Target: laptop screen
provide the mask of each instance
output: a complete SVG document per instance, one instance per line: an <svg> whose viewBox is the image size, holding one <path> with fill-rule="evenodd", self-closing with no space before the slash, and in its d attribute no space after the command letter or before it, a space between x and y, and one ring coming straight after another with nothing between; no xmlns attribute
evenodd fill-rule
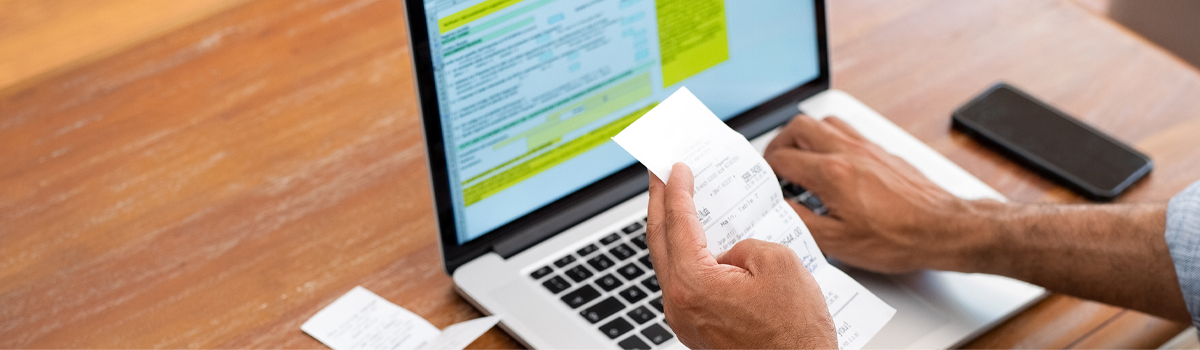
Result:
<svg viewBox="0 0 1200 350"><path fill-rule="evenodd" d="M609 139L681 86L686 86L725 120L819 77L820 66L813 0L584 0L424 0L424 4L442 136L458 243L468 242L633 164L635 160Z"/></svg>

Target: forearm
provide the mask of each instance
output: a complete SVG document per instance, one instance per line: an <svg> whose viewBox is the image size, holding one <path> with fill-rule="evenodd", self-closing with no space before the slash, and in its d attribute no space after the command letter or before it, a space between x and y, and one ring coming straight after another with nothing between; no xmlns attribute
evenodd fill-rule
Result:
<svg viewBox="0 0 1200 350"><path fill-rule="evenodd" d="M955 257L957 261L943 260L946 269L1004 275L1040 285L1054 291L1137 310L1179 321L1190 321L1164 235L1166 218L1166 204L1074 205L1031 205L1009 204L988 201L970 203L968 213L956 225L974 246Z"/></svg>

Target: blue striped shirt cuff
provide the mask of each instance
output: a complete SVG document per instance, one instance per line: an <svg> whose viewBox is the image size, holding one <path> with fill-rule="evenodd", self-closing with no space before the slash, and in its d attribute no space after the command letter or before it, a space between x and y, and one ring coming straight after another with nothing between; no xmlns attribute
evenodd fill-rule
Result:
<svg viewBox="0 0 1200 350"><path fill-rule="evenodd" d="M1200 182L1196 182L1174 197L1168 204L1166 229L1165 236L1178 278L1187 308L1192 318L1193 325L1200 326Z"/></svg>

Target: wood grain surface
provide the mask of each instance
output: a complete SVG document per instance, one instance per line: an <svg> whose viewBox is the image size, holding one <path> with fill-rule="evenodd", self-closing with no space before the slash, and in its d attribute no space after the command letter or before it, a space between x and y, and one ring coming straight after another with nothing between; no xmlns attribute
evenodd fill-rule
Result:
<svg viewBox="0 0 1200 350"><path fill-rule="evenodd" d="M247 2L97 60L0 90L0 348L324 348L298 329L302 322L355 285L363 286L443 327L481 315L458 297L440 265L401 0L258 0ZM949 112L996 81L1008 81L1152 155L1158 168L1121 201L1165 201L1200 175L1200 73L1126 31L1066 1L840 0L829 3L834 86L854 95L1015 201L1082 202L1079 198L949 130ZM967 345L976 348L1140 348L1157 346L1182 329L1181 325L1114 307L1056 294ZM495 328L471 345L476 348L514 348L520 346Z"/></svg>
<svg viewBox="0 0 1200 350"><path fill-rule="evenodd" d="M230 8L248 0L53 0L49 1L27 0L0 0L0 87L7 87L40 77L64 72L96 59L117 53L137 43L184 26Z"/></svg>

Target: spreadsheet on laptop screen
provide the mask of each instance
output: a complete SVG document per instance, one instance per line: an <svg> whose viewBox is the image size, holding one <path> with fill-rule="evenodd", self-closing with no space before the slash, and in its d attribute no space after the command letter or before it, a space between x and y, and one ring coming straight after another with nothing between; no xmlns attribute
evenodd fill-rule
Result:
<svg viewBox="0 0 1200 350"><path fill-rule="evenodd" d="M819 69L816 23L812 0L793 1L771 0L741 1L701 0L437 0L424 3L454 214L460 245L633 164L635 160L609 139L680 87L686 86L719 116L725 120L818 77Z"/></svg>

